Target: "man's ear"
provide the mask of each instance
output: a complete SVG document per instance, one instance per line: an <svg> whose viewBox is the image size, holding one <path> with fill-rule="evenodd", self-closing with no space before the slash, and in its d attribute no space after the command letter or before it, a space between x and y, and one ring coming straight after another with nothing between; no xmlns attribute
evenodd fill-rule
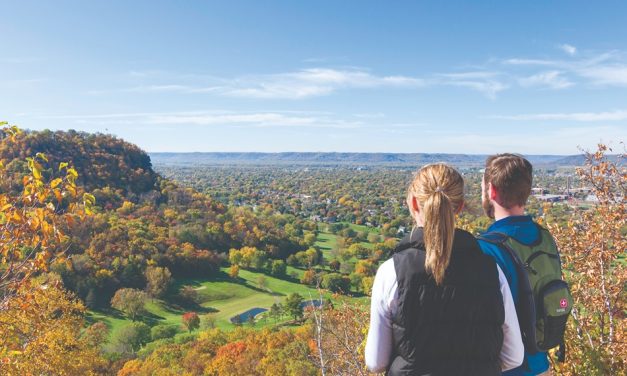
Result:
<svg viewBox="0 0 627 376"><path fill-rule="evenodd" d="M488 196L490 199L491 200L498 202L498 193L497 189L493 186L491 182L489 183L488 184Z"/></svg>

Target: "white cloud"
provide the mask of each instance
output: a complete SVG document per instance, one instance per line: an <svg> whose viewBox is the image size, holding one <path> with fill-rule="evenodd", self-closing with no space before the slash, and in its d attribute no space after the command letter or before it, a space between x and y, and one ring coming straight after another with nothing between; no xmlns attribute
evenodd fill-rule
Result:
<svg viewBox="0 0 627 376"><path fill-rule="evenodd" d="M527 65L552 66L561 65L561 62L553 60L534 59L520 58L512 58L501 61L505 64L512 65Z"/></svg>
<svg viewBox="0 0 627 376"><path fill-rule="evenodd" d="M572 57L568 59L534 58L520 57L505 59L492 59L468 72L437 72L416 76L398 74L388 75L379 75L358 67L328 68L323 67L311 68L272 74L244 75L232 77L218 77L205 74L188 73L184 74L157 70L143 70L127 72L126 76L135 82L135 86L119 90L91 90L89 94L104 94L116 92L201 94L240 98L296 100L330 95L344 90L393 88L398 89L422 89L443 86L465 87L493 99L500 93L512 87L527 88L543 88L557 90L577 85L581 87L587 85L627 86L627 59L619 50L593 54L588 51L580 51L569 43L557 46ZM310 62L320 62L314 58Z"/></svg>
<svg viewBox="0 0 627 376"><path fill-rule="evenodd" d="M479 92L491 99L495 99L498 93L510 87L499 79L500 73L487 71L476 71L472 72L453 73L445 74L438 74L435 83L444 85L453 86L466 87Z"/></svg>
<svg viewBox="0 0 627 376"><path fill-rule="evenodd" d="M425 86L425 80L418 78L397 75L387 76L377 76L363 70L340 70L324 68L313 68L287 73L243 77L234 80L223 89L222 93L229 96L261 98L299 99L309 97L326 95L342 89L360 88L400 87L412 88Z"/></svg>
<svg viewBox="0 0 627 376"><path fill-rule="evenodd" d="M359 121L351 121L332 117L322 113L290 112L249 112L209 111L199 111L195 112L147 113L128 113L93 115L77 115L43 116L41 118L54 119L63 119L72 120L78 124L89 124L103 126L121 126L136 125L140 126L151 125L181 125L204 126L242 126L265 127L300 127L323 128L357 128L364 124Z"/></svg>
<svg viewBox="0 0 627 376"><path fill-rule="evenodd" d="M519 84L523 87L543 87L553 89L563 89L574 85L574 83L563 77L562 72L558 71L546 71L526 77L521 78L518 80Z"/></svg>
<svg viewBox="0 0 627 376"><path fill-rule="evenodd" d="M519 83L523 86L536 86L534 84L544 82L546 86L558 89L574 84L573 78L578 78L583 82L593 85L610 86L617 86L622 87L627 86L627 61L624 54L617 51L611 51L574 60L558 60L515 58L502 60L501 63L505 65L522 67L519 69L530 68L537 66L544 66L557 68L553 72L559 72L559 76L551 73L556 76L552 78L544 72L535 72L530 76L519 78ZM561 80L557 80L558 76ZM546 82L552 80L552 82Z"/></svg>
<svg viewBox="0 0 627 376"><path fill-rule="evenodd" d="M133 71L128 74L132 77L138 79L161 80L159 84L151 83L120 90L124 92L153 93L172 92L186 94L195 94L210 93L223 96L268 99L301 99L326 95L345 89L394 88L418 88L428 85L425 79L399 75L380 76L372 74L365 70L350 69L311 68L292 72L261 75L250 75L233 78L223 78L205 75L187 74L170 74L160 71ZM104 90L90 90L89 94L103 94L110 91Z"/></svg>
<svg viewBox="0 0 627 376"><path fill-rule="evenodd" d="M621 86L627 86L627 64L614 64L610 65L601 65L586 67L579 70L578 73L582 76L590 79L592 83L598 85Z"/></svg>
<svg viewBox="0 0 627 376"><path fill-rule="evenodd" d="M618 121L627 120L627 110L616 110L618 111L602 112L589 112L567 113L546 113L530 114L508 115L491 115L486 118L503 120L526 121L571 121L582 122L605 121Z"/></svg>
<svg viewBox="0 0 627 376"><path fill-rule="evenodd" d="M574 56L577 52L577 48L569 44L562 44L557 47L566 53L571 56Z"/></svg>

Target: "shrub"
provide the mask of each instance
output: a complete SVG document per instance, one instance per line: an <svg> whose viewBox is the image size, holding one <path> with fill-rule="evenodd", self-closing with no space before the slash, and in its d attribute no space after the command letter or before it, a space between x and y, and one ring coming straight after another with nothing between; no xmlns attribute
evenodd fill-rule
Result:
<svg viewBox="0 0 627 376"><path fill-rule="evenodd" d="M286 272L286 263L282 260L273 260L271 266L271 274L278 277L282 277L285 276Z"/></svg>
<svg viewBox="0 0 627 376"><path fill-rule="evenodd" d="M149 326L141 322L134 322L122 328L117 332L113 342L114 342L116 351L123 353L130 353L138 350L151 339L151 330Z"/></svg>
<svg viewBox="0 0 627 376"><path fill-rule="evenodd" d="M322 287L329 290L333 292L348 293L350 290L350 284L351 282L349 278L341 274L337 273L330 273L323 276L322 281Z"/></svg>
<svg viewBox="0 0 627 376"><path fill-rule="evenodd" d="M158 325L151 328L151 337L153 341L160 339L171 338L177 334L178 330L176 326L170 325Z"/></svg>

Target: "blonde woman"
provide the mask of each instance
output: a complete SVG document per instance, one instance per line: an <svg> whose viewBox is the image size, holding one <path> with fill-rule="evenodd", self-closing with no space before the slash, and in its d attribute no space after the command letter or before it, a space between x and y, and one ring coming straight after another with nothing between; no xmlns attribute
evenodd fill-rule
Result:
<svg viewBox="0 0 627 376"><path fill-rule="evenodd" d="M468 232L455 228L455 216L463 207L464 184L461 175L453 168L444 164L432 164L420 168L408 190L407 203L416 227L398 246L392 258L383 263L377 271L372 292L370 326L366 347L366 365L372 372L385 372L389 375L500 375L502 371L518 366L523 360L523 348L516 313L506 278L492 259L482 253L474 237Z"/></svg>

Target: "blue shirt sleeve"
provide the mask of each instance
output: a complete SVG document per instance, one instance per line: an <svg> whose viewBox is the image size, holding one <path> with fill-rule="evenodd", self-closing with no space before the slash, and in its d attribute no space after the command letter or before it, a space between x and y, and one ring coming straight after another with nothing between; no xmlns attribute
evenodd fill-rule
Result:
<svg viewBox="0 0 627 376"><path fill-rule="evenodd" d="M492 257L499 266L507 279L513 299L515 304L518 304L518 278L513 261L509 255L497 245L483 240L478 239L482 252Z"/></svg>

